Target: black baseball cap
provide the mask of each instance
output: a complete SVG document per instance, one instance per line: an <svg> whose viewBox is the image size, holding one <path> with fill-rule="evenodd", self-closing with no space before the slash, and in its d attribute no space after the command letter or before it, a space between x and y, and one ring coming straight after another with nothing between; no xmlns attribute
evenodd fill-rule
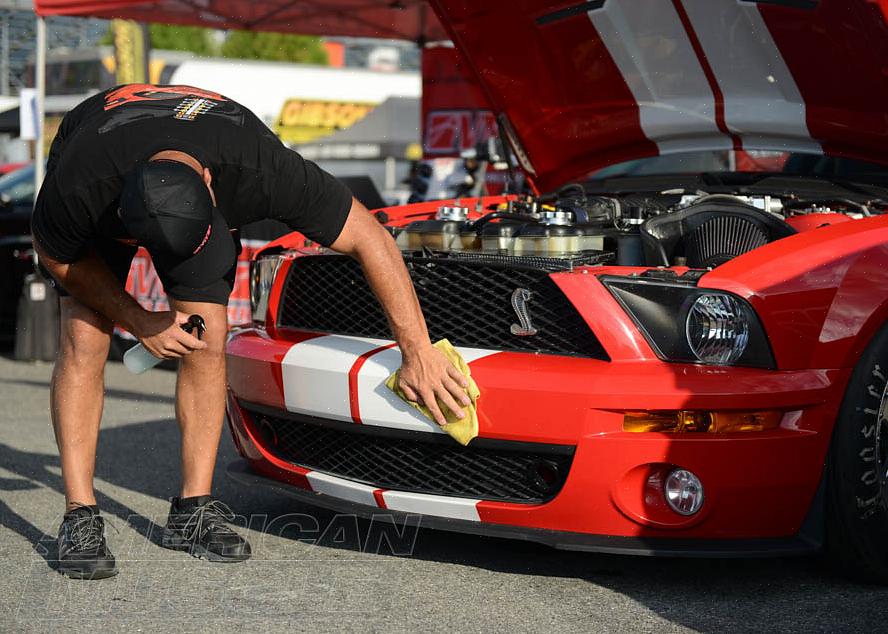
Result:
<svg viewBox="0 0 888 634"><path fill-rule="evenodd" d="M207 187L200 175L186 164L168 159L141 162L127 176L120 202L120 217L128 232L149 251L156 268L175 284L193 288L203 288L223 278L236 261L235 246L225 219L214 206Z"/></svg>

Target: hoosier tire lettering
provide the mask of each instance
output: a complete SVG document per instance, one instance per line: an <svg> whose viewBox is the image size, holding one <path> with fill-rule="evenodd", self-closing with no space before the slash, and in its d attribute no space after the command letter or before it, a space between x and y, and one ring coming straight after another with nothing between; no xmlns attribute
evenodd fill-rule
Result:
<svg viewBox="0 0 888 634"><path fill-rule="evenodd" d="M888 583L888 377L888 324L875 336L859 360L851 376L832 436L826 464L826 552L832 565L847 575L863 581Z"/></svg>
<svg viewBox="0 0 888 634"><path fill-rule="evenodd" d="M861 489L856 499L861 519L866 519L879 510L880 504L885 506L884 458L880 461L880 453L885 451L884 443L880 441L881 431L886 428L886 409L888 409L888 383L880 365L876 363L871 372L873 382L866 386L868 396L878 400L878 410L868 406L862 409L863 424L860 431L862 447L858 455L862 474L860 477Z"/></svg>

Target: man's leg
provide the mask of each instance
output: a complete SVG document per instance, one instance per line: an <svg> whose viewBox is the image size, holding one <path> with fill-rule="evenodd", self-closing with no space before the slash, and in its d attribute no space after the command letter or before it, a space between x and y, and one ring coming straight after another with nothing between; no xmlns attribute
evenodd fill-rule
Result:
<svg viewBox="0 0 888 634"><path fill-rule="evenodd" d="M60 337L58 357L53 371L51 389L51 417L60 454L67 509L71 509L78 505L95 505L93 482L98 434L103 407L104 387L104 367L107 359L113 325L109 320L71 297L60 297Z"/></svg>
<svg viewBox="0 0 888 634"><path fill-rule="evenodd" d="M182 435L182 481L181 496L172 500L168 521L163 533L162 545L168 548L187 551L193 556L220 562L235 562L247 560L251 555L250 544L225 524L234 518L227 506L211 497L212 479L224 416L226 376L225 368L224 347L227 336L227 308L219 304L197 302L171 301L173 308L187 314L198 314L204 318L207 328L203 340L209 344L207 348L187 354L181 361L178 374L176 398L176 411Z"/></svg>
<svg viewBox="0 0 888 634"><path fill-rule="evenodd" d="M181 498L188 498L210 494L217 452L225 413L226 379L224 349L228 328L226 307L219 304L171 300L171 308L187 314L198 314L204 318L207 328L203 338L209 347L187 354L180 362L176 390L176 413L182 436L182 477Z"/></svg>

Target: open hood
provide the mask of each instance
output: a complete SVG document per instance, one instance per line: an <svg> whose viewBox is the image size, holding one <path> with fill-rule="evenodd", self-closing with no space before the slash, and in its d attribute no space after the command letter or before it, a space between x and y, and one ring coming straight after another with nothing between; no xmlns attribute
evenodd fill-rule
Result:
<svg viewBox="0 0 888 634"><path fill-rule="evenodd" d="M888 159L888 0L607 0L546 2L542 0L430 0L466 61L473 67L516 150L519 161L541 189L551 189L606 165L647 156L697 150L729 149L819 152L884 163Z"/></svg>

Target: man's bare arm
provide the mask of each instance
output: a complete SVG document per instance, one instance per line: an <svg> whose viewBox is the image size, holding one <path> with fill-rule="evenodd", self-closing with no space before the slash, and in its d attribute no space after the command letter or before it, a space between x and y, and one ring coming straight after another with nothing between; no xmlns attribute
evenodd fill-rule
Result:
<svg viewBox="0 0 888 634"><path fill-rule="evenodd" d="M397 246L389 234L360 202L354 200L346 223L338 238L331 246L334 250L354 257L361 265L365 276L387 315L393 334L402 352L401 386L408 398L425 404L432 412L438 423L443 425L446 421L437 404L436 398L461 419L464 413L458 404L468 405L470 401L465 391L466 379L441 352L431 345L425 321L411 280Z"/></svg>
<svg viewBox="0 0 888 634"><path fill-rule="evenodd" d="M207 345L178 327L187 322L188 315L168 311L160 312L146 311L127 293L102 259L92 252L73 263L62 263L50 256L35 238L34 246L41 263L72 297L118 324L137 337L153 355L163 358L177 358L194 350L203 348Z"/></svg>

